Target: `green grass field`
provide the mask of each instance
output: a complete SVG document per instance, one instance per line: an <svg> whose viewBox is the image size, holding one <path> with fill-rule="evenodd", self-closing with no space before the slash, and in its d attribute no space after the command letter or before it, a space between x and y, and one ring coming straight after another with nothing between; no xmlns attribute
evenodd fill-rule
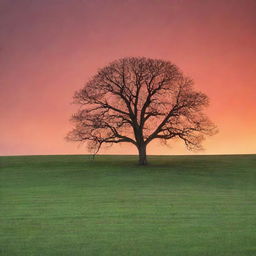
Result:
<svg viewBox="0 0 256 256"><path fill-rule="evenodd" d="M224 255L237 256L256 256L256 155L238 155L236 156L149 156L150 165L145 167L137 166L137 158L133 156L98 156L94 161L85 156L44 156L0 157L1 170L0 179L1 206L0 211L0 255L20 256L39 255L45 256L52 255L70 256L91 255L139 255L220 256Z"/></svg>

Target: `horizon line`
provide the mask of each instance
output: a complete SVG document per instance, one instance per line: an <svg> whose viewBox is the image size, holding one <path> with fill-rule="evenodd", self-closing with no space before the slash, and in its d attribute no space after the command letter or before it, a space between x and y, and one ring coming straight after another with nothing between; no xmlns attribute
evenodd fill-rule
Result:
<svg viewBox="0 0 256 256"><path fill-rule="evenodd" d="M217 154L161 154L147 154L147 156L223 156L248 155L256 155L256 153L221 153ZM15 155L15 154L13 155L0 155L0 157L10 157L35 156L92 156L95 154L19 154ZM138 156L138 154L98 154L94 156Z"/></svg>

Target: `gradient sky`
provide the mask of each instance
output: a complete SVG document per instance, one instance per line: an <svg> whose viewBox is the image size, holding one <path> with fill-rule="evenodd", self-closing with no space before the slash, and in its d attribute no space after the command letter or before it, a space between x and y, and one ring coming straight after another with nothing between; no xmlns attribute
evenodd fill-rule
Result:
<svg viewBox="0 0 256 256"><path fill-rule="evenodd" d="M64 138L67 132L71 129L70 116L77 108L71 104L73 93L78 89L101 67L118 58L128 56L143 56L168 60L178 65L185 73L194 79L196 87L210 96L211 103L206 112L219 128L219 133L204 142L205 150L201 154L256 153L256 0L250 0L129 0L123 1L113 0L0 0L0 112L1 116L0 127L0 155L33 154L79 154L87 152L86 148L73 143L66 142ZM148 150L149 154L190 154L181 143L170 142L170 148L156 143L151 144ZM100 152L109 154L118 153L136 154L136 148L122 144Z"/></svg>

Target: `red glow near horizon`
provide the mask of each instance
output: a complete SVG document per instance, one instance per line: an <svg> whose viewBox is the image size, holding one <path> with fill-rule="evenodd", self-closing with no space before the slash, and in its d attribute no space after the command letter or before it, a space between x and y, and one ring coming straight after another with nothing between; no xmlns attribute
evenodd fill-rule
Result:
<svg viewBox="0 0 256 256"><path fill-rule="evenodd" d="M220 133L207 139L204 144L205 150L199 154L256 153L256 35L255 31L256 23L256 4L255 0L235 1L205 1L201 0L189 1L176 0L144 1L77 1L27 1L13 1L1 0L0 5L1 14L0 47L0 85L1 89L0 100L1 117L0 130L1 134L0 155L31 154L79 154L87 152L85 147L78 148L76 144L65 142L64 137L71 128L69 118L76 109L71 103L74 91L78 89L101 67L118 58L128 56L142 56L165 59L177 64L185 73L194 79L196 88L206 93L210 98L211 102L207 112L210 117L218 126ZM147 151L151 154L190 154L182 144L170 142L170 148L154 142ZM100 152L111 154L131 154L136 153L135 147L124 144Z"/></svg>

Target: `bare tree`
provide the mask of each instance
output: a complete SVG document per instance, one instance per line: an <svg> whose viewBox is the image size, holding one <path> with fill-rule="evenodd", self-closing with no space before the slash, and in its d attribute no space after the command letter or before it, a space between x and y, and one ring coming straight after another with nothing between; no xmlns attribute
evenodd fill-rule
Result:
<svg viewBox="0 0 256 256"><path fill-rule="evenodd" d="M208 105L208 98L204 93L193 90L193 81L189 78L183 75L177 66L168 61L153 59L142 57L131 57L119 59L99 70L97 74L80 90L75 93L74 98L74 102L80 105L79 111L71 117L76 127L66 136L69 140L82 142L87 141L89 149L97 153L103 144L109 144L125 142L130 143L137 147L139 155L139 163L143 165L147 164L146 147L153 139L159 139L165 142L168 140L176 138L183 140L188 149L192 150L201 149L201 143L205 136L214 134L216 130L215 126L202 112L203 108Z"/></svg>

